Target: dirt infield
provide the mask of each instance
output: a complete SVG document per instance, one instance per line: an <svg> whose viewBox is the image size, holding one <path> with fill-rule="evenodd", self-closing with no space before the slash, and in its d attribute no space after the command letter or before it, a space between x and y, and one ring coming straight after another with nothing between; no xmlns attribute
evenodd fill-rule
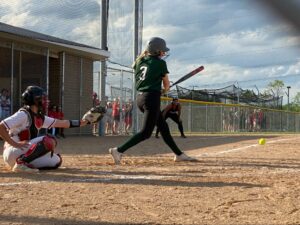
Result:
<svg viewBox="0 0 300 225"><path fill-rule="evenodd" d="M127 137L68 137L64 139L59 139L59 148L63 156L64 162L62 168L55 171L43 171L38 174L24 174L11 172L6 169L1 156L0 163L0 224L16 224L91 225L101 224L116 225L139 224L143 225L154 224L231 224L281 224L300 224L300 135L264 135L267 141L266 145L258 145L258 139L263 135L201 135L190 136L186 139L175 137L177 144L190 155L198 157L200 161L195 163L173 163L173 155L161 139L152 138L129 150L120 166L112 165L112 161L107 152L108 148L122 143Z"/></svg>

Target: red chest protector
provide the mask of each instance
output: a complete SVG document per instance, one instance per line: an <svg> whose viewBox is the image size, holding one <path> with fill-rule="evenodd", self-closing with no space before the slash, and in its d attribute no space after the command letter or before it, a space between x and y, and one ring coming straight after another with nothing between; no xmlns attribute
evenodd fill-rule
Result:
<svg viewBox="0 0 300 225"><path fill-rule="evenodd" d="M23 108L19 110L22 111L26 113L28 117L29 123L29 127L18 134L20 141L33 139L34 138L38 137L40 129L41 129L44 122L45 117L42 115L37 114L31 111L32 110L28 107L23 107Z"/></svg>

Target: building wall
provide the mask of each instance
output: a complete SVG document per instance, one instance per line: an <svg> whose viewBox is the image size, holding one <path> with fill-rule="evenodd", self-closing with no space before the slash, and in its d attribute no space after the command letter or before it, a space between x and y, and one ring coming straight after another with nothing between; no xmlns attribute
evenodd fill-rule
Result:
<svg viewBox="0 0 300 225"><path fill-rule="evenodd" d="M77 56L66 54L65 63L64 91L63 96L63 111L66 118L71 119L80 119L83 115L92 105L93 74L93 64L92 60L86 59L81 58ZM87 127L78 128L74 128L66 130L66 134L74 134L91 133L92 128L88 125Z"/></svg>
<svg viewBox="0 0 300 225"><path fill-rule="evenodd" d="M83 116L85 112L93 106L92 96L93 90L93 61L89 59L83 59L83 73L82 96L81 103L82 111L82 115L80 116ZM81 128L81 132L91 134L92 132L92 127L91 125L87 125L87 126Z"/></svg>
<svg viewBox="0 0 300 225"><path fill-rule="evenodd" d="M61 101L61 94L62 80L60 76L61 66L60 59L58 58L50 58L49 61L49 95L50 105L56 105L58 106L62 104Z"/></svg>
<svg viewBox="0 0 300 225"><path fill-rule="evenodd" d="M60 54L58 58L50 57L49 60L49 96L50 104L61 105L66 119L80 119L87 110L92 107L93 77L93 60L68 54L65 54L65 64L64 83L63 80L63 71L62 58L63 54ZM14 75L13 92L11 96L13 97L13 114L21 105L21 94L28 85L39 85L46 89L47 67L47 56L38 54L15 49L14 54ZM0 87L10 89L11 75L11 49L6 47L0 38ZM88 126L80 128L66 129L65 134L92 134L92 128L90 124ZM21 82L19 79L21 77Z"/></svg>

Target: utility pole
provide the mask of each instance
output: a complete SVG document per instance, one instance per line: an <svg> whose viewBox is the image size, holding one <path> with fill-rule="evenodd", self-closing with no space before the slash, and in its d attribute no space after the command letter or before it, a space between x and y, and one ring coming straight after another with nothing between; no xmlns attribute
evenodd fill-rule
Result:
<svg viewBox="0 0 300 225"><path fill-rule="evenodd" d="M287 94L286 92L287 96L287 100L288 100L287 106L287 110L290 111L289 97L290 95L289 91L291 87L292 86L287 86ZM289 113L287 113L287 131L289 131L289 124L290 120L289 119Z"/></svg>
<svg viewBox="0 0 300 225"><path fill-rule="evenodd" d="M107 43L107 32L108 14L108 0L102 0L101 5L101 49L106 50L108 50ZM100 83L99 88L100 86L99 95L100 100L102 103L105 99L105 92L106 74L106 61L101 61L100 76Z"/></svg>
<svg viewBox="0 0 300 225"><path fill-rule="evenodd" d="M139 53L139 48L141 37L141 31L143 22L142 15L142 10L140 10L143 6L143 0L135 0L134 3L134 26L133 51L133 62L135 61ZM133 119L134 117L133 126L133 133L137 133L138 127L138 114L136 104L134 104L133 111ZM135 76L133 72L132 81L133 101L134 102L136 103L136 99L135 80Z"/></svg>
<svg viewBox="0 0 300 225"><path fill-rule="evenodd" d="M101 5L101 49L106 50L108 50L107 43L107 38L108 10L108 4L109 0L102 0ZM100 104L103 106L107 105L106 104L106 96L105 92L106 88L106 77L107 73L106 62L105 60L101 61L100 74L99 96ZM99 136L105 136L105 128L104 120L99 121Z"/></svg>
<svg viewBox="0 0 300 225"><path fill-rule="evenodd" d="M289 100L290 94L289 89L290 91L291 86L287 86L287 90L288 90L286 94L287 94L287 99L288 103L287 101L287 108L289 112L290 109L290 105Z"/></svg>

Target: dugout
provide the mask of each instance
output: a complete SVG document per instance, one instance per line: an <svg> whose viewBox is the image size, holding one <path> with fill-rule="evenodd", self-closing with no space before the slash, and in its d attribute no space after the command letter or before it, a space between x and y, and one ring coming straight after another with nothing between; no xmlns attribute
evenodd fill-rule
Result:
<svg viewBox="0 0 300 225"><path fill-rule="evenodd" d="M61 105L66 118L71 119L80 119L86 110L92 106L93 80L93 69L95 61L103 61L109 57L109 52L105 50L39 33L2 23L0 23L0 90L5 89L9 90L10 94L10 114L14 113L21 105L21 94L28 85L37 85L43 87L48 93L50 104ZM85 127L66 130L65 134L76 133L91 133L91 127Z"/></svg>

